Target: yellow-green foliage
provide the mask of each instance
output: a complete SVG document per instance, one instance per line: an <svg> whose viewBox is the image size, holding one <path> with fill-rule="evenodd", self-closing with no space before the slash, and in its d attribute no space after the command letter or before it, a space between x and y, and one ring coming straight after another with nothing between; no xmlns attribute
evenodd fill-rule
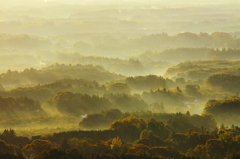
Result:
<svg viewBox="0 0 240 159"><path fill-rule="evenodd" d="M219 100L210 100L205 104L204 113L209 114L207 113L212 113L214 115L220 115L225 113L236 114L236 113L238 114L240 108L239 107L240 102L240 98L236 96L231 96L233 97L228 97L227 99Z"/></svg>
<svg viewBox="0 0 240 159"><path fill-rule="evenodd" d="M143 91L147 91L151 89L164 88L166 88L166 81L162 76L152 75L148 75L146 76L142 76L128 77L126 80L126 82L129 86L135 90L140 91L140 90Z"/></svg>
<svg viewBox="0 0 240 159"><path fill-rule="evenodd" d="M65 78L81 78L89 80L104 81L105 81L124 78L124 76L109 72L104 70L101 66L85 65L81 65L79 64L74 66L70 65L66 65L62 64L63 65L56 64L39 70L32 68L28 69L28 68L21 72L8 70L8 72L0 74L0 83L4 85L14 85L12 84L18 85L25 84L27 81L29 84L36 83L47 83L51 82Z"/></svg>
<svg viewBox="0 0 240 159"><path fill-rule="evenodd" d="M119 137L115 137L112 141L112 144L110 145L112 150L116 151L117 150L121 148L122 144L122 142L120 138Z"/></svg>
<svg viewBox="0 0 240 159"><path fill-rule="evenodd" d="M144 129L146 126L146 125L145 121L141 118L137 118L133 116L130 116L124 119L121 119L116 121L111 124L109 129L114 130L123 130L128 128L129 127L134 126L138 128Z"/></svg>
<svg viewBox="0 0 240 159"><path fill-rule="evenodd" d="M125 83L115 83L113 84L112 84L106 87L106 90L111 93L124 93L128 94L131 93L131 90L129 86Z"/></svg>
<svg viewBox="0 0 240 159"><path fill-rule="evenodd" d="M239 92L240 88L239 81L240 83L240 75L231 75L231 73L229 74L215 74L210 76L206 81L206 85L211 87L219 91L225 91L235 93ZM238 70L234 70L237 71L234 73L239 74L238 71L239 73L240 67Z"/></svg>
<svg viewBox="0 0 240 159"><path fill-rule="evenodd" d="M228 99L210 100L206 103L204 108L203 111L204 114L210 113L213 114L215 119L217 120L219 125L220 125L222 121L223 123L229 126L233 124L239 124L239 109L240 100L238 96L234 96L230 97L226 98Z"/></svg>
<svg viewBox="0 0 240 159"><path fill-rule="evenodd" d="M178 65L168 68L168 69L165 74L165 76L171 77L172 76L177 76L195 80L202 79L206 79L211 75L221 73L226 73L233 74L237 75L240 74L240 65L239 61L235 61L217 60L204 60L202 61L189 61L181 63L178 64Z"/></svg>

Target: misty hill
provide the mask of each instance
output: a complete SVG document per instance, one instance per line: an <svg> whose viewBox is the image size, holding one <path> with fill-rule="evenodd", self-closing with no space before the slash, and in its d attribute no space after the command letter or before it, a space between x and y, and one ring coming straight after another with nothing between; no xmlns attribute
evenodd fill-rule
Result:
<svg viewBox="0 0 240 159"><path fill-rule="evenodd" d="M233 96L225 99L219 100L213 100L215 99L210 100L206 103L204 108L203 111L204 114L209 114L209 113L213 114L214 118L217 120L219 125L222 123L225 123L226 125L239 124L239 118L240 110L239 103L240 105L240 100L239 96Z"/></svg>
<svg viewBox="0 0 240 159"><path fill-rule="evenodd" d="M205 83L207 84L205 85L211 88L215 89L215 91L224 92L224 91L239 94L240 90L240 84L239 86L240 78L239 72L237 72L239 69L240 68L236 69L235 70L238 75L226 74L214 74L208 77L208 78Z"/></svg>
<svg viewBox="0 0 240 159"><path fill-rule="evenodd" d="M168 123L177 132L181 131L185 132L186 127L184 127L184 124L188 124L190 123L195 126L199 129L203 126L208 130L212 129L213 131L217 123L216 122L212 115L208 115L202 116L194 114L194 115L178 113L156 113L148 111L149 112L121 112L120 110L116 109L111 109L109 110L104 111L101 113L90 114L85 118L79 122L79 126L86 129L98 129L109 128L109 125L115 121L115 120L119 120L123 119L132 115L138 118L143 118L144 120L148 120L152 118L154 118L161 121L166 124ZM178 120L176 119L182 120L183 127L179 127L178 131L175 129L177 124L174 120Z"/></svg>
<svg viewBox="0 0 240 159"><path fill-rule="evenodd" d="M124 76L109 72L104 70L101 66L85 65L80 65L80 64L72 66L73 65L67 65L61 64L63 65L55 64L57 65L52 65L39 70L31 68L20 72L8 70L6 73L2 73L0 79L0 83L6 88L11 86L14 87L24 85L40 84L49 83L59 79L68 78L82 78L90 80L102 81L106 81L116 79L120 79L124 78Z"/></svg>
<svg viewBox="0 0 240 159"><path fill-rule="evenodd" d="M0 36L0 47L1 49L5 48L11 48L23 50L27 50L44 49L50 49L52 46L51 40L50 42L49 39L34 36L24 35L7 35L3 34L1 35Z"/></svg>
<svg viewBox="0 0 240 159"><path fill-rule="evenodd" d="M114 56L116 57L127 56L150 50L155 51L163 51L167 49L182 47L185 48L199 48L203 47L212 48L225 48L239 49L240 40L235 36L237 35L225 32L215 32L211 34L206 33L202 33L198 34L191 32L182 32L174 35L168 35L167 33L142 35L140 34L106 34L102 33L94 34L81 34L73 35L69 34L60 36L53 37L49 37L35 36L31 34L18 35L14 35L0 34L0 49L15 50L26 50L30 51L37 50L51 50L65 52L67 51L83 53L83 54L88 55Z"/></svg>
<svg viewBox="0 0 240 159"><path fill-rule="evenodd" d="M92 95L92 96L85 94L75 93L64 91L66 92L58 92L53 99L53 103L55 103L58 111L63 114L68 115L78 116L91 113L96 113L105 110L113 108L118 108L122 111L129 111L146 110L148 106L143 100L131 95L123 94L105 94L103 97L101 96Z"/></svg>
<svg viewBox="0 0 240 159"><path fill-rule="evenodd" d="M1 119L14 118L24 117L33 116L43 116L47 114L41 107L40 103L36 100L32 100L34 99L26 97L15 98L11 97L7 97L5 98L0 96L0 100L1 104L0 109L1 110L0 113Z"/></svg>
<svg viewBox="0 0 240 159"><path fill-rule="evenodd" d="M63 79L57 80L51 83L43 84L42 85L38 84L34 86L22 87L15 88L10 90L2 90L0 91L0 95L3 97L8 97L10 96L15 98L19 97L23 97L26 96L34 99L39 101L40 103L44 102L49 98L53 98L57 92L64 91L69 91L93 95L93 94L98 95L102 95L106 93L106 89L105 85L99 85L98 82L84 79L68 79L67 78Z"/></svg>
<svg viewBox="0 0 240 159"><path fill-rule="evenodd" d="M112 72L128 76L144 75L149 74L163 74L164 71L174 63L178 63L188 60L233 60L240 59L239 54L239 50L234 50L230 48L236 49L239 45L239 39L231 34L224 32L216 32L212 34L202 33L198 34L187 32L174 35L169 35L165 33L160 34L140 35L126 35L92 34L65 35L57 37L44 37L29 35L16 35L0 34L0 44L1 62L5 64L0 67L1 71L9 69L14 70L21 70L25 68L31 67L38 69L46 65L53 64L57 62L61 63L102 65L106 69ZM212 48L223 48L222 50ZM194 45L191 43L195 41ZM223 49L225 47L230 49Z"/></svg>
<svg viewBox="0 0 240 159"><path fill-rule="evenodd" d="M106 69L112 72L118 73L123 75L130 76L142 75L151 74L160 74L164 72L167 68L171 66L172 65L168 62L164 62L159 59L158 61L154 60L148 61L142 61L138 60L135 58L126 59L116 58L106 57L102 56L86 55L79 53L64 53L60 52L56 54L56 59L52 59L52 60L56 60L60 62L88 64L96 65L100 65L104 67Z"/></svg>
<svg viewBox="0 0 240 159"><path fill-rule="evenodd" d="M156 90L154 89L161 88L165 88L167 87L166 82L166 81L163 77L155 75L149 75L145 76L140 76L130 77L126 78L125 82L134 90L139 91L147 91L151 89Z"/></svg>
<svg viewBox="0 0 240 159"><path fill-rule="evenodd" d="M168 68L168 69L164 75L164 76L169 77L177 76L178 77L182 77L186 79L198 80L199 79L206 79L211 75L215 74L219 74L223 73L226 74L239 75L240 72L239 71L240 66L239 61L235 61L217 60L202 60L204 61L199 60L201 61L188 61L180 63L178 65Z"/></svg>
<svg viewBox="0 0 240 159"><path fill-rule="evenodd" d="M119 57L128 55L139 54L139 52L158 51L156 52L162 51L161 52L167 49L182 48L225 48L239 49L240 40L235 36L229 33L225 32L215 32L211 34L206 33L202 33L198 34L190 32L182 32L174 35L169 35L166 33L155 34L141 35L135 36L122 34L124 35L99 34L95 35L87 34L80 34L79 37L70 36L64 35L65 38L61 38L64 42L58 42L59 48L56 50L61 51L65 51L69 50L69 44L71 49L76 52L82 53L86 55L90 55L92 54L96 55L109 56L115 56ZM194 55L190 55L190 61L192 58L196 58L197 53L191 53ZM72 41L73 45L69 42L67 42L68 39ZM54 39L59 41L59 37L57 40L56 36ZM157 59L161 61L166 61L161 59ZM84 37L81 40L80 37ZM171 56L170 54L166 57ZM192 49L188 51L193 51Z"/></svg>
<svg viewBox="0 0 240 159"><path fill-rule="evenodd" d="M167 50L160 52L152 51L148 51L137 56L140 61L152 61L156 60L167 61L173 63L186 62L184 61L191 60L239 60L240 58L240 50L238 49L236 50L235 48L234 50L230 48L226 49L224 48L220 50L221 49L205 48L178 48L174 49Z"/></svg>

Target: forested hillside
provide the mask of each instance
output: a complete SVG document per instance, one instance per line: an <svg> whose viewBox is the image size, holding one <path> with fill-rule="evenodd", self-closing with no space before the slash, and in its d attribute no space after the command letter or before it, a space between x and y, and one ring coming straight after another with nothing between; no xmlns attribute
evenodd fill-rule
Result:
<svg viewBox="0 0 240 159"><path fill-rule="evenodd" d="M0 0L0 159L240 159L240 153L240 37L240 2L236 0L221 1L205 0L198 1L174 0L164 1L152 0L148 1L136 0L119 1L99 0L84 1L70 0L66 1L60 0Z"/></svg>

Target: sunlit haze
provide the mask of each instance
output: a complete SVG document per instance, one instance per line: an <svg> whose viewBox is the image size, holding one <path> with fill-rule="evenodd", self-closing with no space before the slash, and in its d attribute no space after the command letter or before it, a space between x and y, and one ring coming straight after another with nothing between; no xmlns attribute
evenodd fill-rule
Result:
<svg viewBox="0 0 240 159"><path fill-rule="evenodd" d="M240 154L240 5L240 0L99 0L0 0L0 159L179 159L240 159Z"/></svg>

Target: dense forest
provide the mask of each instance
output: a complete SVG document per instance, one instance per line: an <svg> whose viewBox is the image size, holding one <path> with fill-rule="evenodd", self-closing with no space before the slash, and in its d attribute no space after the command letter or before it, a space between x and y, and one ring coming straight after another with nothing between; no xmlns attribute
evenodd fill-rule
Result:
<svg viewBox="0 0 240 159"><path fill-rule="evenodd" d="M240 159L240 8L239 0L219 1L209 0L195 1L179 0L159 1L155 0L145 1L141 0L119 1L100 0L83 1L71 0L67 1L59 0L0 0L0 136L0 159Z"/></svg>

